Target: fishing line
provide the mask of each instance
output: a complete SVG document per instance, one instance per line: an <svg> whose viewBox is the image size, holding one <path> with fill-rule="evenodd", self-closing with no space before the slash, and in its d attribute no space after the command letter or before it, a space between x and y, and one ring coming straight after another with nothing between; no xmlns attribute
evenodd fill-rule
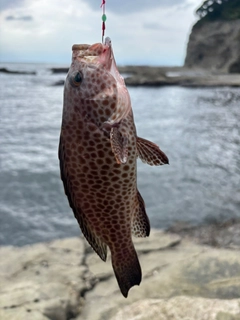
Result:
<svg viewBox="0 0 240 320"><path fill-rule="evenodd" d="M101 9L102 7L102 44L104 41L105 30L106 28L105 23L107 18L105 12L105 7L106 1L104 0L102 0Z"/></svg>

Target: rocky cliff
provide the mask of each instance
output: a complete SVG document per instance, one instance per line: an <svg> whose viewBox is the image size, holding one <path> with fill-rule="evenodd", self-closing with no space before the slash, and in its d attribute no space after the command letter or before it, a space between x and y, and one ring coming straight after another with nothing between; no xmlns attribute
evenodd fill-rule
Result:
<svg viewBox="0 0 240 320"><path fill-rule="evenodd" d="M199 21L193 26L189 39L187 49L187 53L185 61L185 67L194 67L206 69L214 71L215 70L225 73L240 73L240 18L235 20Z"/></svg>

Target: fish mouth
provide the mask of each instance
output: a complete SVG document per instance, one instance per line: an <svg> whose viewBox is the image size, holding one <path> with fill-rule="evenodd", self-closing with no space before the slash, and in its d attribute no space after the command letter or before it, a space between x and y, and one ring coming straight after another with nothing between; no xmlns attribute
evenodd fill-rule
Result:
<svg viewBox="0 0 240 320"><path fill-rule="evenodd" d="M89 64L89 63L104 67L108 70L112 69L111 68L112 60L114 60L110 38L106 37L105 43L96 43L92 45L84 44L74 44L72 47L73 55L73 59L76 59L81 62L82 61Z"/></svg>
<svg viewBox="0 0 240 320"><path fill-rule="evenodd" d="M72 56L73 60L87 64L88 67L94 68L102 68L109 72L113 76L117 83L120 83L125 85L123 77L119 74L116 63L114 57L111 40L108 36L106 38L104 43L96 43L92 45L84 44L76 44L72 46L73 54Z"/></svg>

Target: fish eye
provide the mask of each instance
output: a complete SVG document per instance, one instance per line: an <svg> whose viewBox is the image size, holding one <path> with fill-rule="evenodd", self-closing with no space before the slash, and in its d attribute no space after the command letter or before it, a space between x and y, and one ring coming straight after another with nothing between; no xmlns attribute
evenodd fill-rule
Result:
<svg viewBox="0 0 240 320"><path fill-rule="evenodd" d="M79 72L76 73L71 77L70 82L73 86L77 87L81 84L83 79L83 75Z"/></svg>

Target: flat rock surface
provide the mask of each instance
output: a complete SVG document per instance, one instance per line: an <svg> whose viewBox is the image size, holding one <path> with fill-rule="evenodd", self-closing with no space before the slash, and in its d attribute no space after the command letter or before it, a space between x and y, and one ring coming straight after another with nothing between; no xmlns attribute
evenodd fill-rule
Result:
<svg viewBox="0 0 240 320"><path fill-rule="evenodd" d="M18 248L10 246L0 248L0 320L7 320L34 319L41 320L63 320L67 319L88 320L121 320L170 319L174 320L179 319L240 320L240 259L239 250L214 248L195 243L188 239L182 239L179 235L153 230L149 238L134 240L142 268L143 277L141 285L131 288L127 300L121 295L110 263L110 253L106 263L100 260L83 238L70 238Z"/></svg>

